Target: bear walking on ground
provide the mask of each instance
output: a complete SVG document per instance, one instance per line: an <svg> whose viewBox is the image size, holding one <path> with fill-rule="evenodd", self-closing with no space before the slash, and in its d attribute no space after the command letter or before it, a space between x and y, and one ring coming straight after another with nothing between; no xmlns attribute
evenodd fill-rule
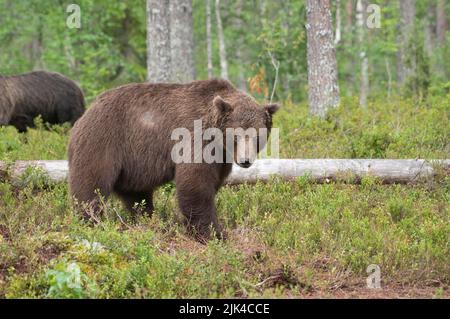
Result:
<svg viewBox="0 0 450 319"><path fill-rule="evenodd" d="M104 197L114 193L119 196L128 210L133 211L136 203L140 203L145 199L145 211L151 215L153 208L152 195L155 188L174 179L180 208L188 225L201 240L210 238L211 227L220 239L223 233L218 222L214 200L216 194L225 179L231 171L233 161L243 167L249 167L262 147L255 138L237 138L232 142L234 151L231 161L176 163L172 157L172 149L177 142L170 137L175 129L184 128L193 133L195 121L201 119L203 132L208 128L218 128L224 134L227 128L258 129L270 129L272 125L272 115L279 109L277 104L261 106L251 97L245 93L234 88L227 80L207 80L183 84L131 84L107 91L100 95L82 117L77 121L72 129L68 152L69 160L69 179L70 193L78 203L85 203L96 212L100 211L98 193ZM229 154L230 145L223 144L224 154ZM241 151L249 146L247 151Z"/></svg>
<svg viewBox="0 0 450 319"><path fill-rule="evenodd" d="M85 108L84 97L82 91L76 83L60 74L44 71L36 71L28 73L12 76L0 76L0 125L13 125L21 132L27 131L27 127L34 127L34 118L40 115L44 122L52 124L61 124L68 122L73 125L77 119L83 115Z"/></svg>

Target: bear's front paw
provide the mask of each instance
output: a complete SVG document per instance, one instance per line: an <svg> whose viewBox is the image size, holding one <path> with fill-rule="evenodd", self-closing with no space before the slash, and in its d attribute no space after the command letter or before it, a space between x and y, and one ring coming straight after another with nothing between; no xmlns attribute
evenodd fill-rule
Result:
<svg viewBox="0 0 450 319"><path fill-rule="evenodd" d="M214 237L220 240L225 240L228 238L228 234L219 226L213 226L211 225L207 227L198 228L200 227L193 227L192 230L195 239L201 243L205 244L209 241Z"/></svg>
<svg viewBox="0 0 450 319"><path fill-rule="evenodd" d="M228 233L222 229L220 232L215 232L216 238L220 240L227 240L228 238Z"/></svg>

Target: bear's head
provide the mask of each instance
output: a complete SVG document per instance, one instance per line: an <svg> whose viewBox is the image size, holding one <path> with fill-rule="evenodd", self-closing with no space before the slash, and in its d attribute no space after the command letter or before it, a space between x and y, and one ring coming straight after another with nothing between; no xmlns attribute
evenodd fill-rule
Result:
<svg viewBox="0 0 450 319"><path fill-rule="evenodd" d="M243 92L240 94L223 98L220 96L216 96L213 101L214 112L217 126L221 131L225 133L225 150L229 158L241 167L246 168L250 167L256 159L258 152L265 147L272 125L272 117L277 111L281 107L277 104L260 105L252 98Z"/></svg>

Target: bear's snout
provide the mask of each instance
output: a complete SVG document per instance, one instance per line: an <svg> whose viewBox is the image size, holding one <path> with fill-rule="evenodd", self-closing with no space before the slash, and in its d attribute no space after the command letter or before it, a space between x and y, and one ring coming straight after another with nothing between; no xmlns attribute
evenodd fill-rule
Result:
<svg viewBox="0 0 450 319"><path fill-rule="evenodd" d="M244 168L249 168L252 164L252 162L248 159L240 159L237 164L241 167Z"/></svg>

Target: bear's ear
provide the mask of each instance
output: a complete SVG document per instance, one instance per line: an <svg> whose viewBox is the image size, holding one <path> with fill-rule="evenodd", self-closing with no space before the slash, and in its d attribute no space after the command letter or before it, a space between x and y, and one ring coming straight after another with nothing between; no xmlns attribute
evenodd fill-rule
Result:
<svg viewBox="0 0 450 319"><path fill-rule="evenodd" d="M217 110L218 110L219 114L223 114L228 113L232 111L232 107L229 103L224 100L219 96L216 96L213 101L213 104Z"/></svg>
<svg viewBox="0 0 450 319"><path fill-rule="evenodd" d="M266 111L271 115L275 114L279 109L281 106L278 104L270 104L265 106Z"/></svg>

